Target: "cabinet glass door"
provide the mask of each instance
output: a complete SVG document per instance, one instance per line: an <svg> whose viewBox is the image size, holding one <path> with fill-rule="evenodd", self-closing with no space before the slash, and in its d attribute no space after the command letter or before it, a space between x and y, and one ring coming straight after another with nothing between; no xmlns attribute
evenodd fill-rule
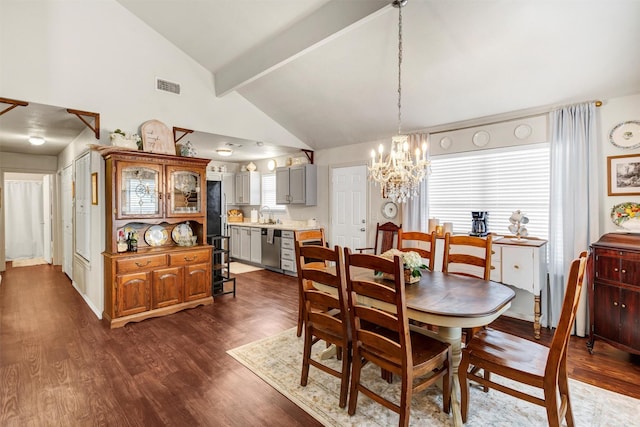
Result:
<svg viewBox="0 0 640 427"><path fill-rule="evenodd" d="M118 164L118 174L119 178L116 183L117 186L119 206L117 208L117 218L123 218L134 217L138 218L151 217L162 217L161 205L162 183L162 166L148 165L143 166L138 164L122 162Z"/></svg>
<svg viewBox="0 0 640 427"><path fill-rule="evenodd" d="M168 189L168 197L169 211L167 216L181 216L200 215L204 212L201 186L203 181L200 172L183 168L168 166L167 171L169 176Z"/></svg>

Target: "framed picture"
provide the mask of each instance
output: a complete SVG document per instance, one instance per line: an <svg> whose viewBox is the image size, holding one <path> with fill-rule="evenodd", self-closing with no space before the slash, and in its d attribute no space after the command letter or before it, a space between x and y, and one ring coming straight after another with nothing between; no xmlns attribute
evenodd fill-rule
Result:
<svg viewBox="0 0 640 427"><path fill-rule="evenodd" d="M611 156L607 158L608 162L607 166L608 180L608 196L625 195L640 195L640 154L633 155Z"/></svg>
<svg viewBox="0 0 640 427"><path fill-rule="evenodd" d="M91 201L92 205L97 205L98 203L98 174L99 173L95 172L91 174Z"/></svg>

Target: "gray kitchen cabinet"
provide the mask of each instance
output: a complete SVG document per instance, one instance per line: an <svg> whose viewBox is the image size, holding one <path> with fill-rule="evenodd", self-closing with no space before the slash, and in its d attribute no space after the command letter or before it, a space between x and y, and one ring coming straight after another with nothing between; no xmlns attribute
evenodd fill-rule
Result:
<svg viewBox="0 0 640 427"><path fill-rule="evenodd" d="M259 205L261 200L260 187L260 173L258 172L243 171L235 174L235 204L240 205Z"/></svg>
<svg viewBox="0 0 640 427"><path fill-rule="evenodd" d="M262 261L261 235L261 228L251 228L250 237L251 242L250 257L251 262L260 264Z"/></svg>
<svg viewBox="0 0 640 427"><path fill-rule="evenodd" d="M310 164L304 164L295 166L276 168L276 204L300 204L314 207L317 203L317 166Z"/></svg>
<svg viewBox="0 0 640 427"><path fill-rule="evenodd" d="M230 230L231 240L230 244L231 248L231 257L235 259L239 259L241 255L240 249L241 245L241 237L240 239L241 228L237 226L229 226Z"/></svg>
<svg viewBox="0 0 640 427"><path fill-rule="evenodd" d="M240 260L251 261L251 227L240 227Z"/></svg>

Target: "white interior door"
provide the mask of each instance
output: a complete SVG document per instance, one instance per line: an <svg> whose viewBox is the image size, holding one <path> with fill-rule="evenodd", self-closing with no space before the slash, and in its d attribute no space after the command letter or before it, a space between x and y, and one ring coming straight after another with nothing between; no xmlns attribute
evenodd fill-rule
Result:
<svg viewBox="0 0 640 427"><path fill-rule="evenodd" d="M73 219L72 215L73 209L72 184L72 166L69 166L63 169L61 179L62 192L61 197L63 232L63 251L62 268L64 273L71 279L73 279L72 271L73 249Z"/></svg>
<svg viewBox="0 0 640 427"><path fill-rule="evenodd" d="M367 165L331 168L331 181L332 185L331 198L331 244L353 248L366 247L367 192Z"/></svg>
<svg viewBox="0 0 640 427"><path fill-rule="evenodd" d="M43 178L43 255L43 259L50 264L52 263L52 224L51 187L51 176L46 174Z"/></svg>

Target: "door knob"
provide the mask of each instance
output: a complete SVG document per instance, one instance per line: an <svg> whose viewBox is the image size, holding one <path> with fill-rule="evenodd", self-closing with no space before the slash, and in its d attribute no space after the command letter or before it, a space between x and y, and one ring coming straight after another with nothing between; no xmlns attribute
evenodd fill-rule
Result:
<svg viewBox="0 0 640 427"><path fill-rule="evenodd" d="M364 227L360 229L360 231L365 232L366 230Z"/></svg>

